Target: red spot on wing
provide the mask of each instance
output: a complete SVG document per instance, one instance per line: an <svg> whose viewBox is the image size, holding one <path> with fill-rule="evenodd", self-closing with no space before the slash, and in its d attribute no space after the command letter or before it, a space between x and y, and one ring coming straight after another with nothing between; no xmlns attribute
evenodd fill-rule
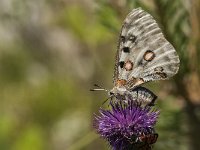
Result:
<svg viewBox="0 0 200 150"><path fill-rule="evenodd" d="M116 86L122 86L126 85L127 81L123 79L119 79L118 81L117 79Z"/></svg>

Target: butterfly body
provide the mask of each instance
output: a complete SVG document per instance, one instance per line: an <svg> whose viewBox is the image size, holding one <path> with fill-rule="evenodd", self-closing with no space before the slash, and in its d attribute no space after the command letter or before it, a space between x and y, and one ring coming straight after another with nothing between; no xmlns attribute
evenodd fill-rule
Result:
<svg viewBox="0 0 200 150"><path fill-rule="evenodd" d="M118 100L126 101L126 102L130 100L134 100L141 104L142 105L154 105L154 103L157 97L155 94L146 88L141 86L137 86L139 87L132 88L128 90L124 87L115 87L111 90L109 91L109 95L112 97L116 98Z"/></svg>
<svg viewBox="0 0 200 150"><path fill-rule="evenodd" d="M118 47L116 55L116 59L114 73L114 86L110 93L110 94L126 99L126 96L132 95L132 91L136 88L142 84L150 81L159 80L164 80L169 78L173 76L178 72L180 61L178 56L173 46L167 41L158 25L154 19L151 15L140 8L132 10L128 15L125 20L122 27L121 32L119 39Z"/></svg>

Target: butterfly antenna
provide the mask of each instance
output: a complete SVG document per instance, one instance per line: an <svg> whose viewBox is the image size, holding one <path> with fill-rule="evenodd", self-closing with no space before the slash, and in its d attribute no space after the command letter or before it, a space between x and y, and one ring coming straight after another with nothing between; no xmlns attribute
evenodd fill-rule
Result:
<svg viewBox="0 0 200 150"><path fill-rule="evenodd" d="M93 89L90 89L90 91L104 91L108 92L108 90L107 89L100 86L96 84L93 85L98 88Z"/></svg>

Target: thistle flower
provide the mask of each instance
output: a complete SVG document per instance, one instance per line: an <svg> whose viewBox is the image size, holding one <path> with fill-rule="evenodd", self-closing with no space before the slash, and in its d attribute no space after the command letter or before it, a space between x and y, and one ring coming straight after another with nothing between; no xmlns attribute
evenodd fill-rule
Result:
<svg viewBox="0 0 200 150"><path fill-rule="evenodd" d="M156 142L158 136L159 135L155 133L154 128L157 119L159 114L159 111L152 108L152 106L142 106L134 101L128 101L128 103L116 102L111 102L111 108L110 110L106 110L101 108L99 111L101 115L95 115L94 124L94 126L101 137L102 137L108 141L113 150L134 150L143 149L147 150L151 149L151 145Z"/></svg>

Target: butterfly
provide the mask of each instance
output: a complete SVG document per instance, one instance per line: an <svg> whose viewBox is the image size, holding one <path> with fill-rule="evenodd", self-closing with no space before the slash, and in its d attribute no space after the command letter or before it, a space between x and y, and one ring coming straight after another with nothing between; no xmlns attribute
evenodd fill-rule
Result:
<svg viewBox="0 0 200 150"><path fill-rule="evenodd" d="M158 25L154 19L151 15L140 8L132 10L128 15L125 20L122 27L117 50L115 64L113 82L114 80L114 86L112 90L110 90L110 95L118 95L123 97L124 95L131 94L133 89L147 82L157 80L164 80L169 78L173 76L178 72L179 68L180 61L176 51L174 47L167 41Z"/></svg>
<svg viewBox="0 0 200 150"><path fill-rule="evenodd" d="M148 13L140 8L132 10L126 17L122 26L118 44L115 62L113 81L115 86L108 92L111 97L115 97L120 100L128 99L126 98L129 96L135 97L134 96L137 92L142 93L141 98L145 93L149 93L151 98L143 98L147 103L151 103L155 96L147 89L140 86L147 82L158 80L164 80L169 78L173 76L178 72L180 63L179 57L174 47L167 41L158 25L153 17Z"/></svg>

